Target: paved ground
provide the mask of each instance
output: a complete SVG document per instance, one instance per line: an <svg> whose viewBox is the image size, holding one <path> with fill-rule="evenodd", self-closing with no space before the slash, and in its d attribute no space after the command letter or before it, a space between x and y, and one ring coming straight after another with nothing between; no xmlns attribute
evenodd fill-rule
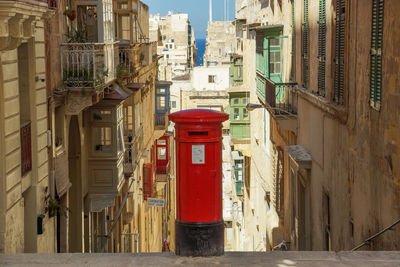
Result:
<svg viewBox="0 0 400 267"><path fill-rule="evenodd" d="M393 266L400 267L400 251L396 252L341 252L337 253L333 252L266 252L262 253L240 252L226 253L223 257L198 258L178 257L170 253L128 254L22 254L12 255L0 254L0 266L83 266L94 266L98 267L105 266L172 266L176 265L193 266L212 266L216 265L223 266L276 266L280 267L299 266L315 267L334 266L375 266L380 267Z"/></svg>

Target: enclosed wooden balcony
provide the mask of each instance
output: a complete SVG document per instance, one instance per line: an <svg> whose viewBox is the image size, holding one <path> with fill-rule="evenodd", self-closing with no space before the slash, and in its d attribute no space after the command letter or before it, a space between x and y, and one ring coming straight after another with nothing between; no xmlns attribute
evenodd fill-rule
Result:
<svg viewBox="0 0 400 267"><path fill-rule="evenodd" d="M61 46L62 79L65 86L69 88L92 89L98 90L114 81L116 78L116 68L119 62L118 53L118 43L114 42L110 43L63 43Z"/></svg>

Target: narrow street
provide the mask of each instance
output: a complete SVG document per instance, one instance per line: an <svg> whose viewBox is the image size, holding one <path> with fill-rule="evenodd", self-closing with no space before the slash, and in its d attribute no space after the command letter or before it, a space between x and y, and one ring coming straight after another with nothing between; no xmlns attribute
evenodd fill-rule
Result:
<svg viewBox="0 0 400 267"><path fill-rule="evenodd" d="M207 0L197 1L175 0L0 0L0 265L190 265L353 266L400 266L400 32L400 0Z"/></svg>

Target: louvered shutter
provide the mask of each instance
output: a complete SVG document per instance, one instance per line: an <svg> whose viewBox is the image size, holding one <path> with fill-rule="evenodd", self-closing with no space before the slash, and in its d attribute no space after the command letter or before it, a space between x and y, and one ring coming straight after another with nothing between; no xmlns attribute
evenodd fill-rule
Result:
<svg viewBox="0 0 400 267"><path fill-rule="evenodd" d="M324 96L325 96L325 70L326 48L326 0L319 0L319 24L318 47L318 57L319 61L318 74L318 91L319 95Z"/></svg>
<svg viewBox="0 0 400 267"><path fill-rule="evenodd" d="M334 101L339 104L344 104L344 61L345 39L345 0L337 0L335 8L336 12L336 18L335 41L335 67L334 90Z"/></svg>
<svg viewBox="0 0 400 267"><path fill-rule="evenodd" d="M291 5L291 19L292 37L292 42L291 55L292 59L291 76L291 81L294 81L295 77L294 78L295 74L295 13L294 0L292 0Z"/></svg>
<svg viewBox="0 0 400 267"><path fill-rule="evenodd" d="M384 5L384 0L373 0L372 9L372 18L371 41L370 64L370 106L377 110L380 110L381 102L382 73L382 59L383 27Z"/></svg>
<svg viewBox="0 0 400 267"><path fill-rule="evenodd" d="M303 28L303 54L303 85L306 89L308 86L308 36L308 0L304 0L304 9Z"/></svg>

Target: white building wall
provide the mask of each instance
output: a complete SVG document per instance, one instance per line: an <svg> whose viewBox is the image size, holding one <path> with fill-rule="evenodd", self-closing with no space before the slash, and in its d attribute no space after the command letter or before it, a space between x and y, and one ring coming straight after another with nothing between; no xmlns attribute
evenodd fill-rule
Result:
<svg viewBox="0 0 400 267"><path fill-rule="evenodd" d="M229 88L229 66L225 67L195 67L193 70L192 82L194 90L225 90ZM210 82L210 76L214 76L213 81L214 82Z"/></svg>

